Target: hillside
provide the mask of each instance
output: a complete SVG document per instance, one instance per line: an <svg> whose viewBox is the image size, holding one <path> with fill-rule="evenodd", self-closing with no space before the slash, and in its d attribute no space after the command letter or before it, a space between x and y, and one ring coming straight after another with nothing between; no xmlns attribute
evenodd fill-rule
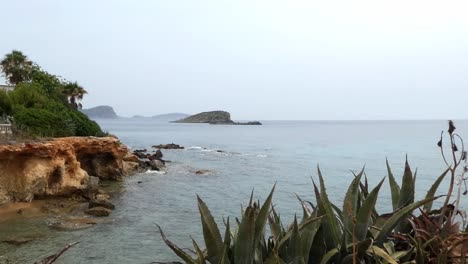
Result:
<svg viewBox="0 0 468 264"><path fill-rule="evenodd" d="M96 107L95 107L87 109L82 109L81 111L89 117L92 118L111 119L113 119L118 118L118 117L113 108L109 106L98 106Z"/></svg>
<svg viewBox="0 0 468 264"><path fill-rule="evenodd" d="M172 121L179 120L187 117L191 115L188 114L180 113L167 113L169 114L165 114L155 115L150 118L161 121L168 121L166 122Z"/></svg>

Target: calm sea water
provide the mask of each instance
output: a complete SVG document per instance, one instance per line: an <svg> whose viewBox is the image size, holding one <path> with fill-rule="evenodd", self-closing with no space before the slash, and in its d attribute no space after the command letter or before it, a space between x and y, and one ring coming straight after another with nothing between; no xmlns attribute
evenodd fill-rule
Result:
<svg viewBox="0 0 468 264"><path fill-rule="evenodd" d="M406 154L413 169L418 168L417 187L417 198L422 198L433 181L445 169L436 144L442 130L446 129L447 123L442 121L266 121L263 126L235 126L192 124L176 124L159 122L149 119L121 119L117 120L98 120L103 128L116 135L131 148L147 148L160 143L176 143L185 146L185 150L163 150L165 159L170 160L167 174L146 173L130 177L123 182L113 184L118 193L112 198L117 207L111 216L112 222L101 224L86 230L67 232L50 230L45 224L47 219L20 219L0 226L0 234L40 234L43 238L18 247L0 243L0 255L4 254L16 263L28 263L71 242L82 242L66 253L59 263L146 263L177 260L161 240L155 224L161 225L169 238L182 246L191 247L190 235L201 242L201 230L196 200L196 193L203 198L218 221L222 221L222 217L239 216L241 204L246 204L253 188L257 199L264 199L274 184L278 183L273 202L285 219L291 219L295 213L302 213L295 194L313 202L311 177L316 179L316 166L320 165L332 200L341 204L347 187L353 177L351 171L358 171L365 165L371 187L387 175L384 159L388 158L396 176L400 179ZM383 213L390 206L388 182L380 194L378 205ZM461 135L468 139L468 121L457 121L456 124ZM193 172L200 169L213 171L205 175L197 175Z"/></svg>

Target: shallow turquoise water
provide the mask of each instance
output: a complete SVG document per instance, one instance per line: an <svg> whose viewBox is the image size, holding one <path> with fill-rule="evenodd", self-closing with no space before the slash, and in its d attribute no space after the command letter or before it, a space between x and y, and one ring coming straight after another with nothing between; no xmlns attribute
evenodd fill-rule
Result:
<svg viewBox="0 0 468 264"><path fill-rule="evenodd" d="M164 150L165 159L173 161L168 166L168 173L164 175L147 173L129 177L124 183L117 183L120 192L112 198L117 207L111 217L112 223L101 224L89 229L72 232L53 231L45 227L44 219L12 223L7 226L0 227L0 235L20 229L25 233L40 232L45 236L41 239L19 247L0 244L0 255L5 254L19 263L29 263L41 256L71 242L82 241L62 257L59 263L149 263L153 261L169 261L177 259L163 243L155 227L156 222L161 225L170 239L187 247L191 246L189 235L199 240L201 233L195 195L200 194L220 222L224 216L239 216L241 203L246 204L253 187L257 198L264 199L276 181L277 185L274 202L284 218L289 219L296 213L301 213L301 208L294 194L313 201L311 178L316 176L316 165L320 164L331 199L341 204L348 183L354 178L349 170L358 171L364 164L371 187L387 175L384 158L388 157L395 175L401 175L406 154L413 169L418 167L417 197L422 198L432 182L445 169L436 145L441 130L446 129L446 121L323 121L319 122L303 121L266 121L263 126L232 126L196 124L177 124L156 122L149 119L99 120L99 122L106 130L117 135L125 144L135 148L149 148L156 144L173 142L185 146L186 150ZM390 206L388 185L384 185L377 204L383 213ZM468 134L468 122L459 120L456 124L462 136ZM197 175L193 172L200 169L212 170L213 174Z"/></svg>

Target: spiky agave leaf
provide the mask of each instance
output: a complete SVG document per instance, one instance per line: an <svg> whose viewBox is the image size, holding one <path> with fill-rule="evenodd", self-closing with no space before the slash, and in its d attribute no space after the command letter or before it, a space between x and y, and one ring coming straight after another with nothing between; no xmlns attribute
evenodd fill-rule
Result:
<svg viewBox="0 0 468 264"><path fill-rule="evenodd" d="M305 262L302 256L302 246L301 235L300 235L296 216L294 216L294 219L292 227L292 232L289 240L288 243L287 249L288 255L285 259L288 263L295 264L304 264Z"/></svg>
<svg viewBox="0 0 468 264"><path fill-rule="evenodd" d="M279 241L283 236L285 232L284 228L282 224L281 219L279 215L276 211L272 205L272 208L268 217L270 227L270 231L272 235L273 236Z"/></svg>
<svg viewBox="0 0 468 264"><path fill-rule="evenodd" d="M399 207L400 191L400 187L396 181L394 177L388 161L388 159L386 159L386 163L389 180L389 181L391 192L392 201L393 211L396 211Z"/></svg>
<svg viewBox="0 0 468 264"><path fill-rule="evenodd" d="M199 246L193 238L190 239L192 239L192 243L194 247L198 258L197 261L198 264L206 264L206 260L205 255L202 250L201 250Z"/></svg>
<svg viewBox="0 0 468 264"><path fill-rule="evenodd" d="M429 198L434 197L435 193L437 190L440 184L450 170L450 168L447 168L437 179L431 187L427 193L425 198ZM426 212L430 212L431 211L433 202L430 202L426 204L423 207Z"/></svg>
<svg viewBox="0 0 468 264"><path fill-rule="evenodd" d="M361 241L365 239L369 231L369 227L371 223L372 219L372 215L377 199L379 191L385 179L382 179L380 183L372 190L364 201L361 207L358 212L356 219L355 238L356 236L357 241Z"/></svg>
<svg viewBox="0 0 468 264"><path fill-rule="evenodd" d="M233 257L234 263L242 263L249 264L253 262L254 258L254 246L255 224L255 212L252 206L248 206L245 211L238 229L235 239L233 251Z"/></svg>
<svg viewBox="0 0 468 264"><path fill-rule="evenodd" d="M349 186L347 191L345 197L343 204L343 214L342 219L344 227L345 232L344 233L345 239L345 243L349 243L352 242L352 237L354 222L356 219L358 208L359 194L360 196L359 190L362 176L364 172L364 167L359 174L354 178L352 182Z"/></svg>
<svg viewBox="0 0 468 264"><path fill-rule="evenodd" d="M368 253L370 253L386 261L386 263L393 264L398 264L397 260L390 255L383 249L377 246L372 246L368 251Z"/></svg>
<svg viewBox="0 0 468 264"><path fill-rule="evenodd" d="M435 196L435 197L424 199L420 201L413 203L402 208L398 211L393 214L383 225L375 238L377 245L382 245L387 240L389 235L396 226L401 223L402 220L406 219L407 215L414 211L417 208L427 203L436 200L442 196Z"/></svg>
<svg viewBox="0 0 468 264"><path fill-rule="evenodd" d="M298 228L299 232L303 232L305 230L310 230L317 229L320 225L320 221L324 219L325 216L321 216L317 217L313 216L315 217L311 217L306 221L304 223L298 224ZM293 231L293 226L291 226L288 231L284 234L282 238L278 243L278 248L282 248L289 240L292 235Z"/></svg>
<svg viewBox="0 0 468 264"><path fill-rule="evenodd" d="M266 224L268 220L268 217L272 202L273 195L276 185L277 184L275 184L265 202L258 213L255 220L255 235L254 240L255 238L255 244L259 243L264 233L264 229Z"/></svg>
<svg viewBox="0 0 468 264"><path fill-rule="evenodd" d="M319 175L320 189L320 193L314 183L314 187L316 194L317 202L319 209L325 216L324 220L322 220L322 226L324 229L324 231L327 235L327 245L329 248L333 248L342 243L342 230L334 212L332 204L329 200L326 189L323 177L319 167L317 167L318 177Z"/></svg>
<svg viewBox="0 0 468 264"><path fill-rule="evenodd" d="M222 257L223 253L223 243L219 229L211 213L206 205L202 199L197 195L198 205L201 218L203 233L204 238L208 254L208 260L212 263L219 263Z"/></svg>
<svg viewBox="0 0 468 264"><path fill-rule="evenodd" d="M158 224L157 226L158 228L162 238L166 245L179 257L184 261L189 264L198 264L196 260L191 257L193 256L191 256L176 245L173 243L168 239L167 238L163 232L161 227Z"/></svg>
<svg viewBox="0 0 468 264"><path fill-rule="evenodd" d="M400 208L410 204L414 202L415 187L414 184L413 178L413 174L409 165L408 161L406 159L405 163L405 167L402 182L398 205L398 208Z"/></svg>
<svg viewBox="0 0 468 264"><path fill-rule="evenodd" d="M302 226L304 227L300 230L301 232L302 255L305 263L309 263L309 257L312 245L315 238L317 232L320 227L320 222L317 218L317 213L315 210L309 218L302 223L300 224L303 224L307 222L307 220L316 218L318 220L316 220L308 225Z"/></svg>

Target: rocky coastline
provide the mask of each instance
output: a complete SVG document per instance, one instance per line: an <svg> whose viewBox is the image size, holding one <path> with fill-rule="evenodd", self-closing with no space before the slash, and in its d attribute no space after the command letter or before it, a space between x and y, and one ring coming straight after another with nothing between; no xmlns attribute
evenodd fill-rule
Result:
<svg viewBox="0 0 468 264"><path fill-rule="evenodd" d="M58 196L69 196L77 194L84 194L98 187L99 180L120 180L124 177L135 173L142 169L140 159L135 155L115 137L66 137L37 142L14 144L6 144L0 145L0 204L8 202L28 202L38 198Z"/></svg>
<svg viewBox="0 0 468 264"><path fill-rule="evenodd" d="M114 137L65 137L26 143L0 144L0 217L4 220L20 215L27 216L50 216L48 223L50 228L63 231L80 229L90 227L98 223L107 221L101 218L111 215L115 207L110 201L111 195L106 189L105 185L110 181L120 181L131 175L149 170L164 171L165 167L162 152L158 150L151 154L143 150L131 150ZM0 242L8 243L17 245L28 242L33 238L27 237L14 237L10 238L1 238Z"/></svg>

